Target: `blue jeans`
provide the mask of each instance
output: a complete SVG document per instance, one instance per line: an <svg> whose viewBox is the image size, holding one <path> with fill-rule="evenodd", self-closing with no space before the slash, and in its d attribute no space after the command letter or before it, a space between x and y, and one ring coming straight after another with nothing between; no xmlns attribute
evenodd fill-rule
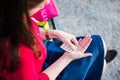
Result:
<svg viewBox="0 0 120 80"><path fill-rule="evenodd" d="M88 48L85 52L88 53L92 53L93 55L92 57L88 57L72 61L59 75L56 80L101 80L102 70L103 72L104 56L104 49L102 40L100 36L98 35L92 35L91 38L92 36L92 41L89 47ZM45 41L44 43L47 49L47 57L45 62L43 66L43 70L47 68L48 67L61 56L62 56L62 55L65 51L60 48L59 45L63 42L59 41L61 40L55 39L52 41ZM84 37L77 37L77 39L82 38Z"/></svg>

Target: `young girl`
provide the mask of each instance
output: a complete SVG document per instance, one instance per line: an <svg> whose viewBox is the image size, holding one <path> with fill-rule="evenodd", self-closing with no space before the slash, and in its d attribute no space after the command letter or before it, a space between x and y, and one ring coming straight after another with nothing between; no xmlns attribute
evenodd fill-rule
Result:
<svg viewBox="0 0 120 80"><path fill-rule="evenodd" d="M62 31L55 30L43 31L39 31L37 24L33 21L31 17L28 17L38 11L40 8L44 7L45 4L49 3L49 0L34 0L39 2L36 3L41 3L34 6L34 5L29 9L27 3L33 0L8 0L6 4L6 0L2 0L0 3L0 79L3 80L56 80L54 79L63 80L100 80L103 68L104 59L105 47L101 38L99 35L88 36L82 37L77 41L75 37L73 35L66 33ZM44 43L43 45L43 40L47 39L46 36L52 38L59 38L55 40L58 43L62 41L62 42L67 44L73 51L72 52L68 52L61 49L60 47L56 46L54 42L49 44L49 41L46 41L45 43L47 47L47 52ZM46 63L45 61L47 53L48 51L48 57ZM74 46L77 46L77 50L75 49L76 47ZM28 15L28 10L29 10L29 14ZM44 67L44 70L41 69ZM87 57L90 56L92 57ZM87 58L82 58L85 57Z"/></svg>

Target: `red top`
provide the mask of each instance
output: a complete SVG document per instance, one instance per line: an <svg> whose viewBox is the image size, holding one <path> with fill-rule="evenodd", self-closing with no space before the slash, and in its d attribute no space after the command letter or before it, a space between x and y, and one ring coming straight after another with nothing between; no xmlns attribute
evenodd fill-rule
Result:
<svg viewBox="0 0 120 80"><path fill-rule="evenodd" d="M4 76L6 79L7 80L49 80L49 78L46 74L41 72L42 66L46 57L46 49L43 43L43 41L40 37L40 35L39 37L40 32L37 25L33 20L32 22L33 26L33 30L37 38L37 42L38 41L42 44L40 45L42 46L37 46L37 50L38 49L41 47L42 47L42 57L41 55L40 59L35 59L34 54L34 53L29 47L24 44L21 43L20 46L20 63L18 69L13 73L12 74L5 71L4 72Z"/></svg>

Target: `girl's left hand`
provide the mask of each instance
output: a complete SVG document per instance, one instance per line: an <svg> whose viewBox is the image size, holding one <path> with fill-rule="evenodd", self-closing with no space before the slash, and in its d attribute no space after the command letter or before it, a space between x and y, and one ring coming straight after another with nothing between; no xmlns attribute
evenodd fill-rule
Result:
<svg viewBox="0 0 120 80"><path fill-rule="evenodd" d="M61 40L62 42L66 44L73 50L75 49L75 46L73 45L78 45L78 41L77 41L75 36L71 34L61 31L57 30L49 30L49 34L50 38L57 38Z"/></svg>
<svg viewBox="0 0 120 80"><path fill-rule="evenodd" d="M72 51L66 46L68 45L63 45L65 46L61 48L67 51L65 52L67 55L68 58L69 56L69 59L73 60L82 58L90 56L92 56L92 53L85 53L86 50L89 46L92 40L93 39L89 36L85 36L83 39L79 39L78 42L78 46L76 46L76 50Z"/></svg>

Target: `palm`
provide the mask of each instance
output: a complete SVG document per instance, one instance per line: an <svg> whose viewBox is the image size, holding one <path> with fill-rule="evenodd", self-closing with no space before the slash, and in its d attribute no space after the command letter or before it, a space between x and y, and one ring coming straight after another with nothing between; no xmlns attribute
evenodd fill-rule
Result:
<svg viewBox="0 0 120 80"><path fill-rule="evenodd" d="M76 50L72 51L70 54L73 59L77 59L89 56L93 56L92 55L91 53L85 53L87 54L84 53L90 44L92 40L90 36L88 36L84 37L84 38L79 40L78 42L78 46L76 46Z"/></svg>

